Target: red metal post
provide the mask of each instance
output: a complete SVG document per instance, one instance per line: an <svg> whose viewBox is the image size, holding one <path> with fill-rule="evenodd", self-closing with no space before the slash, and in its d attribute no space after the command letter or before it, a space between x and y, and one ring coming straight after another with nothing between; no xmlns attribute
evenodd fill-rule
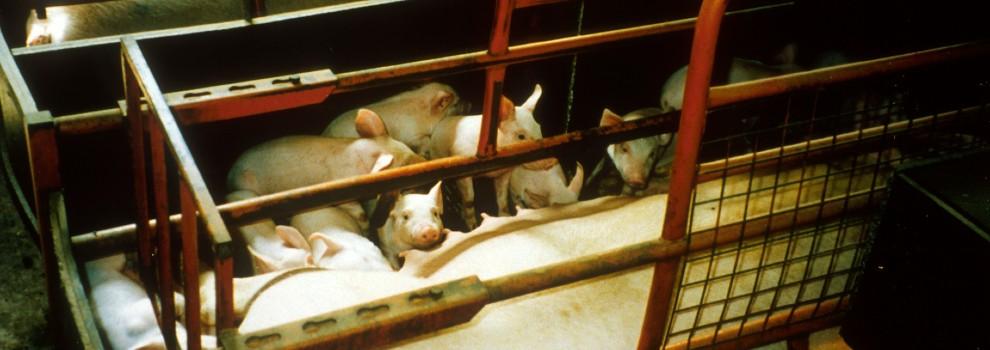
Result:
<svg viewBox="0 0 990 350"><path fill-rule="evenodd" d="M674 161L672 167L671 180L661 238L670 241L682 240L686 232L692 192L695 182L697 157L705 124L709 89L720 25L725 12L727 0L705 0L702 4L695 30L685 88ZM661 346L666 328L666 323L677 275L677 263L657 263L654 269L654 275L638 348L643 349L656 349Z"/></svg>
<svg viewBox="0 0 990 350"><path fill-rule="evenodd" d="M172 273L170 225L156 225L156 232L158 240L158 250L157 254L159 295L161 315L161 328L168 349L178 349L175 326L176 322L173 279ZM158 222L167 222L169 214L167 178L165 159L164 141L161 128L155 120L149 120L148 126L152 173L152 183L154 198L155 214Z"/></svg>
<svg viewBox="0 0 990 350"><path fill-rule="evenodd" d="M216 307L217 322L216 325L218 335L221 330L233 328L235 324L233 297L233 258L229 255L225 257L216 256L214 265L215 273L215 290L217 298Z"/></svg>
<svg viewBox="0 0 990 350"><path fill-rule="evenodd" d="M200 338L201 334L201 325L200 318L196 315L200 314L198 250L197 220L195 203L191 192L185 182L180 180L179 188L180 205L182 217L181 229L182 241L183 279L184 285L187 338L187 349L192 350L201 350Z"/></svg>
<svg viewBox="0 0 990 350"><path fill-rule="evenodd" d="M486 71L486 81L482 115L483 120L478 143L477 157L489 157L496 154L496 143L502 92L506 65L489 66ZM512 12L515 6L515 0L496 0L495 13L488 52L488 56L502 56L508 52L508 46Z"/></svg>

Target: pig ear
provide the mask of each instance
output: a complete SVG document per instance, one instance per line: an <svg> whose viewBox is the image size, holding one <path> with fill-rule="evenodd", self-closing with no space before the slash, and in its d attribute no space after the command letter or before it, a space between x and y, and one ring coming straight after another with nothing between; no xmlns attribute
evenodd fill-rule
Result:
<svg viewBox="0 0 990 350"><path fill-rule="evenodd" d="M327 236L321 233L314 233L310 238L310 245L313 247L311 255L315 265L315 262L326 256L334 255L343 248Z"/></svg>
<svg viewBox="0 0 990 350"><path fill-rule="evenodd" d="M442 181L438 181L438 183L431 188L428 194L435 202L439 212L441 215L443 212L443 204L442 185Z"/></svg>
<svg viewBox="0 0 990 350"><path fill-rule="evenodd" d="M451 92L442 90L437 92L432 101L431 107L434 114L438 114L442 112L452 104L454 100L455 96Z"/></svg>
<svg viewBox="0 0 990 350"><path fill-rule="evenodd" d="M500 102L501 104L499 110L499 121L511 121L515 119L515 105L511 100L504 96L503 95Z"/></svg>
<svg viewBox="0 0 990 350"><path fill-rule="evenodd" d="M394 155L387 153L382 153L376 160L373 166L372 165L371 173L375 173L385 169L392 164L394 160Z"/></svg>
<svg viewBox="0 0 990 350"><path fill-rule="evenodd" d="M526 108L531 114L535 109L536 105L542 94L542 88L540 84L536 84L533 92L529 98L525 101L521 107Z"/></svg>
<svg viewBox="0 0 990 350"><path fill-rule="evenodd" d="M600 120L600 126L604 127L607 126L618 125L616 124L622 123L622 118L618 115L607 108L605 108L602 113L602 116Z"/></svg>
<svg viewBox="0 0 990 350"><path fill-rule="evenodd" d="M371 138L381 136L387 136L388 132L381 118L378 114L371 110L362 108L358 110L355 120L355 124L356 130L360 137L365 138Z"/></svg>
<svg viewBox="0 0 990 350"><path fill-rule="evenodd" d="M570 183L567 189L579 197L581 191L584 179L584 172L583 167L580 162L576 162L576 169L575 174Z"/></svg>
<svg viewBox="0 0 990 350"><path fill-rule="evenodd" d="M308 251L310 247L303 235L294 227L282 225L278 225L276 228L276 233L283 241L287 246Z"/></svg>

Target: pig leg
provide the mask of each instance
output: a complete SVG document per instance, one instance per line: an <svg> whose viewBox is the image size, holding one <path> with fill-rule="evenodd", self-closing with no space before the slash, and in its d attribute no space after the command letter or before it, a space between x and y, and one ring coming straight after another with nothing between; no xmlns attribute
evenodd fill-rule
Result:
<svg viewBox="0 0 990 350"><path fill-rule="evenodd" d="M456 180L456 184L461 195L462 211L462 216L468 229L472 229L477 226L476 213L474 203L473 183L472 178L469 177Z"/></svg>
<svg viewBox="0 0 990 350"><path fill-rule="evenodd" d="M509 171L504 174L499 176L494 179L494 187L498 209L498 216L508 216L510 215L509 211L508 196L509 189L508 189L512 171Z"/></svg>

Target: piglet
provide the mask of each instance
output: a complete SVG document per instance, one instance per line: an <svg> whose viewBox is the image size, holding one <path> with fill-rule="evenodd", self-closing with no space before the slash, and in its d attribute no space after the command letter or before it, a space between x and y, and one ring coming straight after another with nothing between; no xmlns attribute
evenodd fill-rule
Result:
<svg viewBox="0 0 990 350"><path fill-rule="evenodd" d="M582 165L578 162L575 175L568 185L562 168L559 163L546 170L530 170L523 167L515 167L510 179L510 192L514 202L517 206L535 209L561 204L573 203L577 201L583 184L584 174Z"/></svg>
<svg viewBox="0 0 990 350"><path fill-rule="evenodd" d="M388 168L424 161L422 157L416 154L404 144L390 137L381 118L372 110L362 109L357 112L355 128L360 138L332 138L317 136L293 136L276 139L251 148L238 158L228 175L228 201L240 200L319 183L361 175ZM286 238L278 235L273 221L266 220L255 224L243 226L239 229L255 256L264 256L273 268L282 269L305 266L308 251L286 246ZM348 211L367 227L367 214L354 204L341 206Z"/></svg>
<svg viewBox="0 0 990 350"><path fill-rule="evenodd" d="M465 101L461 101L454 89L447 85L439 83L428 83L416 89L402 93L374 103L364 107L378 112L381 116L392 137L410 147L415 152L429 159L427 152L434 126L445 117L467 113L471 105ZM323 132L323 136L336 137L357 137L354 126L358 110L351 110L340 115L331 122Z"/></svg>
<svg viewBox="0 0 990 350"><path fill-rule="evenodd" d="M443 208L442 182L437 182L426 195L412 193L403 195L398 198L383 226L378 229L378 238L386 257L394 269L400 268L399 253L412 249L418 249L422 250L430 248L442 241L447 232L441 219Z"/></svg>
<svg viewBox="0 0 990 350"><path fill-rule="evenodd" d="M470 116L459 116L443 118L436 126L430 144L430 157L437 158L451 156L472 156L476 154L482 119L480 114ZM501 147L520 142L543 138L540 126L533 117L533 112L542 93L541 86L537 84L532 94L522 105L517 107L506 96L501 99L496 145ZM500 215L508 215L508 188L512 167L478 175L483 177L494 178L495 192ZM474 193L472 177L457 180L457 186L461 194L462 206L462 215L468 227L473 228L477 223L474 206ZM523 167L533 170L546 170L556 164L556 159L550 158L524 164Z"/></svg>
<svg viewBox="0 0 990 350"><path fill-rule="evenodd" d="M143 287L124 274L125 258L123 254L113 256L89 262L85 266L90 286L89 295L97 321L105 333L110 346L114 349L165 349L165 341L157 322L152 304ZM176 322L176 336L181 347L185 348L187 335L186 330L180 323ZM202 341L203 348L216 348L216 339L211 336L203 336ZM182 311L182 300L181 295L176 294L177 311Z"/></svg>
<svg viewBox="0 0 990 350"><path fill-rule="evenodd" d="M646 189L652 175L657 174L662 177L668 174L670 166L673 160L676 138L675 133L666 133L612 144L607 147L607 152L621 176L625 184L622 193L629 194L633 191ZM600 122L600 126L611 126L622 122L658 116L662 114L661 110L656 108L643 108L627 114L621 117L608 109L604 109ZM666 192L666 188L661 186L656 189L657 192Z"/></svg>
<svg viewBox="0 0 990 350"><path fill-rule="evenodd" d="M280 226L276 227L280 237L293 237L287 244L311 252L307 260L308 265L334 270L392 271L379 248L364 236L355 219L342 209L335 207L327 207L292 216L291 226Z"/></svg>

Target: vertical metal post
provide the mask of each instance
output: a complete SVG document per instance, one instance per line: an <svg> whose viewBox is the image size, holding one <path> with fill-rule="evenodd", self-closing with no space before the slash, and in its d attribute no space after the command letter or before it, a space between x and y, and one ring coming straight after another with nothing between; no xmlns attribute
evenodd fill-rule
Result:
<svg viewBox="0 0 990 350"><path fill-rule="evenodd" d="M38 242L42 254L48 300L53 316L58 317L65 313L58 309L60 304L56 296L60 294L58 268L54 250L53 240L59 238L53 236L54 232L52 225L49 198L50 194L58 190L62 186L59 171L59 158L53 119L51 113L46 111L25 114L25 133L28 137L29 146L28 150L34 193L34 207L38 225Z"/></svg>
<svg viewBox="0 0 990 350"><path fill-rule="evenodd" d="M201 350L201 323L198 315L200 314L199 281L197 220L195 204L192 194L186 182L180 179L179 190L180 205L182 217L181 221L183 277L184 287L187 336L187 350Z"/></svg>
<svg viewBox="0 0 990 350"><path fill-rule="evenodd" d="M661 239L671 241L681 240L686 234L691 201L691 194L695 184L697 158L704 128L708 103L708 92L710 84L719 30L728 0L705 0L702 4L695 29L686 81L683 104L674 159ZM662 344L678 271L676 261L665 261L655 265L652 285L638 347L640 349L658 349Z"/></svg>
<svg viewBox="0 0 990 350"><path fill-rule="evenodd" d="M482 114L483 118L477 152L477 157L490 157L496 154L496 143L500 109L506 65L498 65L489 67L486 71L486 83ZM489 44L488 54L492 56L498 56L506 54L508 50L509 36L512 12L515 6L515 0L495 0L495 16Z"/></svg>
<svg viewBox="0 0 990 350"><path fill-rule="evenodd" d="M161 128L158 124L157 119L149 119L147 125L148 129L152 171L152 179L156 219L159 224L155 226L158 239L158 250L157 254L159 295L161 315L161 326L167 349L178 349L175 326L176 317L173 290L171 240L170 230L169 219L168 190L165 153L165 147Z"/></svg>

